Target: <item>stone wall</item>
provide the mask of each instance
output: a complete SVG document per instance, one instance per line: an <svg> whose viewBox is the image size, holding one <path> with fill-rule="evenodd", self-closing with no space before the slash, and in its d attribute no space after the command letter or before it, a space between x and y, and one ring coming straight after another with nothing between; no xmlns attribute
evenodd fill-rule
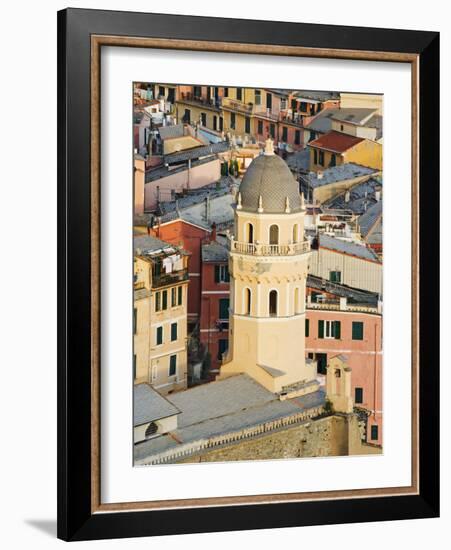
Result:
<svg viewBox="0 0 451 550"><path fill-rule="evenodd" d="M263 460L285 458L343 456L351 454L373 454L382 452L379 447L371 446L361 443L357 416L353 415L334 415L315 420L311 420L295 427L284 429L264 435L217 448L211 451L203 452L180 461L184 463L205 462L217 462L241 460Z"/></svg>

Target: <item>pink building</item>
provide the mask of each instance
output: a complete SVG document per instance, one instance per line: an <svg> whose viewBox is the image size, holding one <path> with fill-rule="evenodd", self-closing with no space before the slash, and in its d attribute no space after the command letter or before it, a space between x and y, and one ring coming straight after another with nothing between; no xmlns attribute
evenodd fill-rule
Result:
<svg viewBox="0 0 451 550"><path fill-rule="evenodd" d="M362 409L362 416L367 416L366 440L370 443L382 444L382 317L378 307L365 304L347 304L345 298L340 300L328 300L318 303L307 301L306 320L306 352L309 357L317 360L319 374L325 374L327 365L331 357L342 354L347 357L349 366L352 370L351 380L354 404L356 408Z"/></svg>

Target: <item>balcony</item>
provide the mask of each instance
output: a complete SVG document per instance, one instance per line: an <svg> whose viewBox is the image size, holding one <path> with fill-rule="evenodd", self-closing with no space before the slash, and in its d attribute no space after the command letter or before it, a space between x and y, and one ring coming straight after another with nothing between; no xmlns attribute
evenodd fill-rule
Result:
<svg viewBox="0 0 451 550"><path fill-rule="evenodd" d="M298 243L275 245L277 244L266 244L248 243L236 241L230 238L229 243L231 252L249 255L274 256L286 256L302 254L310 251L310 245L309 241L303 241Z"/></svg>
<svg viewBox="0 0 451 550"><path fill-rule="evenodd" d="M193 93L181 93L179 101L183 103L190 103L197 106L202 106L207 108L219 110L221 105L219 99L211 98L209 99L205 97L192 94Z"/></svg>
<svg viewBox="0 0 451 550"><path fill-rule="evenodd" d="M235 100L228 98L223 98L222 103L223 108L242 113L250 116L253 112L253 103L245 103Z"/></svg>
<svg viewBox="0 0 451 550"><path fill-rule="evenodd" d="M153 275L152 280L152 288L156 288L173 285L184 281L188 280L188 269L184 269L176 271L169 273L163 273L159 275Z"/></svg>

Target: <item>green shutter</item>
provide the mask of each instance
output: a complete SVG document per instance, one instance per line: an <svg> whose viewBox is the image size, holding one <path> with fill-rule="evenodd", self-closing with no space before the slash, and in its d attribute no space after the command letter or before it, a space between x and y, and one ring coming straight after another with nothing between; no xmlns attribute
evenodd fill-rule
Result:
<svg viewBox="0 0 451 550"><path fill-rule="evenodd" d="M182 290L183 292L182 288L184 287L180 286L178 288L178 305L182 305Z"/></svg>
<svg viewBox="0 0 451 550"><path fill-rule="evenodd" d="M167 290L164 290L162 293L162 309L165 310L167 309Z"/></svg>
<svg viewBox="0 0 451 550"><path fill-rule="evenodd" d="M176 300L176 287L173 287L171 290L171 306L173 307L177 305Z"/></svg>
<svg viewBox="0 0 451 550"><path fill-rule="evenodd" d="M333 322L334 338L336 339L340 339L341 337L341 322L339 321L335 321Z"/></svg>
<svg viewBox="0 0 451 550"><path fill-rule="evenodd" d="M363 322L353 322L352 325L352 339L355 340L363 340L363 335L364 329Z"/></svg>
<svg viewBox="0 0 451 550"><path fill-rule="evenodd" d="M172 323L171 326L171 341L173 341L177 340L177 323Z"/></svg>
<svg viewBox="0 0 451 550"><path fill-rule="evenodd" d="M309 337L309 319L306 319L305 322L305 336L308 337Z"/></svg>
<svg viewBox="0 0 451 550"><path fill-rule="evenodd" d="M323 320L319 320L318 323L318 338L324 338L324 322Z"/></svg>
<svg viewBox="0 0 451 550"><path fill-rule="evenodd" d="M163 327L159 326L161 327L157 327L156 339L156 343L157 345L161 345L163 341Z"/></svg>

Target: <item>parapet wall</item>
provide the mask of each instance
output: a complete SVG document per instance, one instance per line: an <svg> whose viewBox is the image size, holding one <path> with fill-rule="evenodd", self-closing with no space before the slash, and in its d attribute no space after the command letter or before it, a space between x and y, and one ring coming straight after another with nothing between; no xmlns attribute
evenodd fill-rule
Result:
<svg viewBox="0 0 451 550"><path fill-rule="evenodd" d="M183 459L177 462L183 463L206 462L217 462L241 460L262 460L288 458L335 456L378 454L383 450L379 447L367 445L361 442L358 421L356 415L334 415L314 420L311 420L299 425L249 439L240 441L211 450L207 450Z"/></svg>

